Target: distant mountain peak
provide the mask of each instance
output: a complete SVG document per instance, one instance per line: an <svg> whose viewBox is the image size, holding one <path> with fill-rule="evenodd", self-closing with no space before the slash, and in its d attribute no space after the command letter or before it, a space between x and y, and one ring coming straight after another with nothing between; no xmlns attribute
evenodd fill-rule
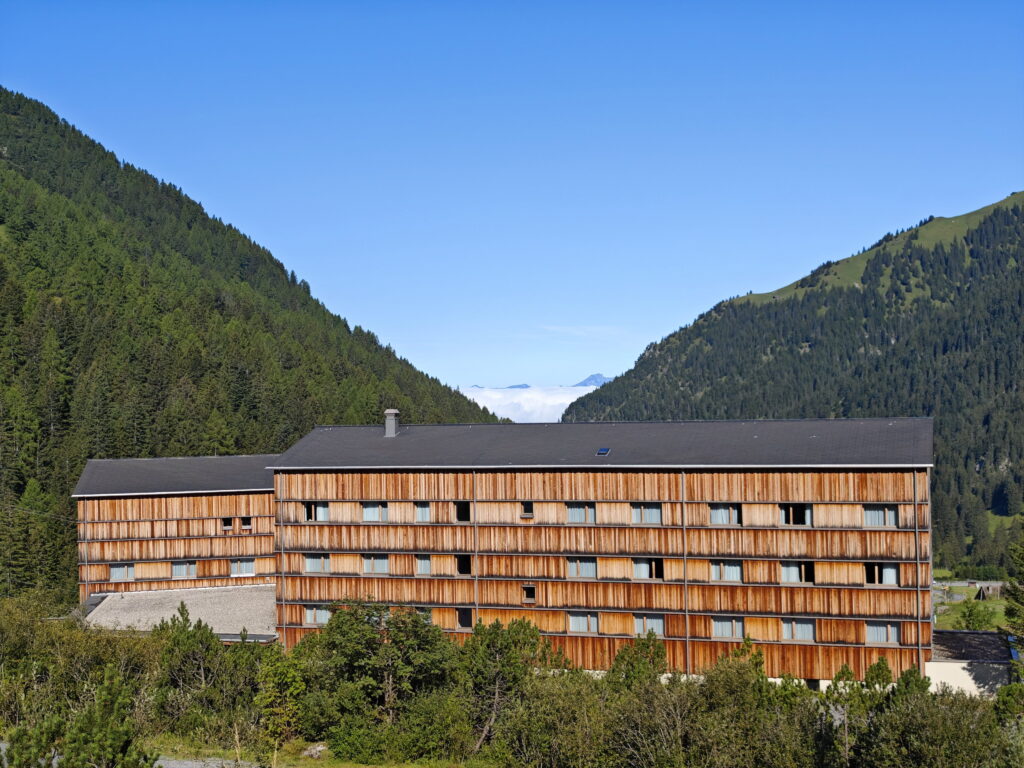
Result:
<svg viewBox="0 0 1024 768"><path fill-rule="evenodd" d="M596 373L589 376L574 386L592 386L599 387L613 379L609 378L600 373Z"/></svg>
<svg viewBox="0 0 1024 768"><path fill-rule="evenodd" d="M526 389L531 388L529 384L522 383L522 384L511 385L504 388L506 389Z"/></svg>

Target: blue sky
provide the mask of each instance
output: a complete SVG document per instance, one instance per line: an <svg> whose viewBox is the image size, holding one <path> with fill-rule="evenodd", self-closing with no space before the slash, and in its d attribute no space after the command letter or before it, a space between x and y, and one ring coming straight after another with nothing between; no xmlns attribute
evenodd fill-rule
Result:
<svg viewBox="0 0 1024 768"><path fill-rule="evenodd" d="M953 215L980 207L1024 186L1024 2L919 3L393 2L349 3L18 3L5 7L0 82L44 102L126 160L165 178L270 249L334 311L373 331L414 364L452 385L571 384L596 371L614 375L628 368L646 345L687 323L722 298L786 285L827 259L841 258L928 215Z"/></svg>

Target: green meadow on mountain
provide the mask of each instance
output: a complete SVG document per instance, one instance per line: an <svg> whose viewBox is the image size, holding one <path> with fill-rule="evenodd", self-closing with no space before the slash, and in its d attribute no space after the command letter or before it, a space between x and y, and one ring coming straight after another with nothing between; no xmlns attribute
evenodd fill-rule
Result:
<svg viewBox="0 0 1024 768"><path fill-rule="evenodd" d="M75 531L69 493L87 458L273 452L288 446L317 423L366 423L379 421L383 408L396 407L412 422L491 421L493 416L462 395L416 369L368 331L335 316L309 294L309 286L253 240L209 214L177 188L123 162L38 102L0 87L0 552L0 597L38 584L61 585L69 597L74 594Z"/></svg>
<svg viewBox="0 0 1024 768"><path fill-rule="evenodd" d="M886 236L867 250L843 260L825 263L801 280L771 293L747 295L721 302L691 323L648 347L631 370L570 405L563 421L908 416L933 416L936 420L936 468L933 475L935 563L969 576L1000 578L1011 565L1004 546L1021 535L1024 463L1024 193L1019 192L983 209L951 218L929 218L913 228Z"/></svg>

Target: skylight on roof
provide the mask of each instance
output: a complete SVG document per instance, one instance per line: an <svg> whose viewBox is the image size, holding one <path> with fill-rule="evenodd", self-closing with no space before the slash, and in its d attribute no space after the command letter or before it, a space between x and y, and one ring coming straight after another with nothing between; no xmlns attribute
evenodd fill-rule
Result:
<svg viewBox="0 0 1024 768"><path fill-rule="evenodd" d="M607 456L610 452L610 448L602 447L597 450L596 456Z"/></svg>

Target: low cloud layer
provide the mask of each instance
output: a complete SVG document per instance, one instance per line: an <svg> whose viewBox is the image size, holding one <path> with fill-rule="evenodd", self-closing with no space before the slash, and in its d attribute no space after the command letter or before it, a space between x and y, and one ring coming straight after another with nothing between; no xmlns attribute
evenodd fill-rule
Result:
<svg viewBox="0 0 1024 768"><path fill-rule="evenodd" d="M508 418L516 422L557 422L570 403L586 394L595 390L595 386L577 387L558 386L552 387L507 388L487 388L469 387L461 390L463 394L501 417Z"/></svg>

